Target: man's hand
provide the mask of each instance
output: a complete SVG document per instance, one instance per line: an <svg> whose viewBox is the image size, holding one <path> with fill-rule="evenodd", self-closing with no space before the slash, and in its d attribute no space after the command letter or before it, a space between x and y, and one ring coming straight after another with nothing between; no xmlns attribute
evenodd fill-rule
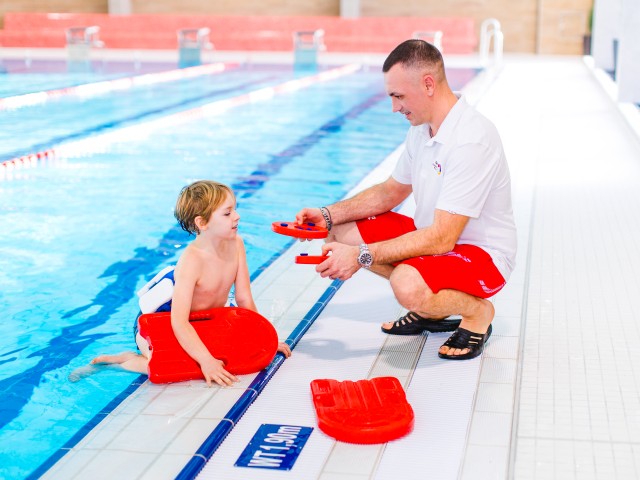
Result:
<svg viewBox="0 0 640 480"><path fill-rule="evenodd" d="M224 367L224 362L213 357L210 360L200 365L203 374L208 386L211 386L213 382L221 386L230 386L239 380L236 376L227 371Z"/></svg>
<svg viewBox="0 0 640 480"><path fill-rule="evenodd" d="M319 208L304 208L296 214L296 224L313 223L317 225L323 225L327 228L326 222Z"/></svg>
<svg viewBox="0 0 640 480"><path fill-rule="evenodd" d="M346 280L352 277L355 272L361 268L357 261L359 250L359 246L352 246L336 242L332 242L322 245L322 254L327 255L331 252L327 260L323 262L316 267L316 271L320 273L323 278L328 277L332 279Z"/></svg>

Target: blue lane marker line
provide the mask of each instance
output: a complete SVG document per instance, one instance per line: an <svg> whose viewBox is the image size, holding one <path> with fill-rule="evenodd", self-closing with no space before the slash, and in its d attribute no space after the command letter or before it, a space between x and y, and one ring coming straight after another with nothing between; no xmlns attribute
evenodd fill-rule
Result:
<svg viewBox="0 0 640 480"><path fill-rule="evenodd" d="M227 414L225 418L213 431L180 473L176 476L176 480L191 480L197 476L237 423L253 402L264 389L285 360L284 356L278 353L270 365L256 376L245 392ZM339 280L335 280L328 288L287 338L286 342L293 350L310 327L321 313L343 283Z"/></svg>

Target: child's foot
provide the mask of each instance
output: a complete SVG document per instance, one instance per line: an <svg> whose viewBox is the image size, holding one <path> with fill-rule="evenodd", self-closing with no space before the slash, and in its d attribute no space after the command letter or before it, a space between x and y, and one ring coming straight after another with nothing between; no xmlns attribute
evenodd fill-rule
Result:
<svg viewBox="0 0 640 480"><path fill-rule="evenodd" d="M106 366L105 364L101 365L96 365L90 364L78 368L71 372L68 377L69 381L74 383L95 373L101 370Z"/></svg>
<svg viewBox="0 0 640 480"><path fill-rule="evenodd" d="M119 354L111 355L100 355L94 358L90 363L91 365L108 364L121 364L140 356L134 352L124 352Z"/></svg>
<svg viewBox="0 0 640 480"><path fill-rule="evenodd" d="M100 355L91 360L90 364L76 369L68 375L69 382L76 382L93 374L105 368L114 367L130 371L142 373L146 373L146 358L134 352L125 352L113 355Z"/></svg>

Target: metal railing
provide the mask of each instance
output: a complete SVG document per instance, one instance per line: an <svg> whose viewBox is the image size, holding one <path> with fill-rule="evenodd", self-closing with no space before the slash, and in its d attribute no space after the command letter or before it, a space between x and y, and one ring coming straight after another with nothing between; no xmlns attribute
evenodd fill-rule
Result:
<svg viewBox="0 0 640 480"><path fill-rule="evenodd" d="M498 65L502 62L503 50L503 35L500 23L496 18L489 18L482 22L480 30L480 44L479 49L480 63L484 66L488 65L489 61L491 44L493 39L493 64Z"/></svg>
<svg viewBox="0 0 640 480"><path fill-rule="evenodd" d="M91 52L93 48L100 48L105 45L99 38L100 27L96 26L85 26L83 27L71 27L66 29L65 34L66 39L67 61L68 70L73 71L91 71Z"/></svg>
<svg viewBox="0 0 640 480"><path fill-rule="evenodd" d="M199 28L181 29L177 31L178 46L179 54L179 67L183 68L201 65L202 61L201 55L203 49L212 50L213 46L209 39L210 28Z"/></svg>
<svg viewBox="0 0 640 480"><path fill-rule="evenodd" d="M299 31L293 32L294 62L294 67L316 67L318 59L318 52L325 50L324 37L324 30L320 29L309 31Z"/></svg>
<svg viewBox="0 0 640 480"><path fill-rule="evenodd" d="M415 31L412 35L412 39L420 39L432 44L442 53L443 52L442 47L443 32L439 30L434 31Z"/></svg>

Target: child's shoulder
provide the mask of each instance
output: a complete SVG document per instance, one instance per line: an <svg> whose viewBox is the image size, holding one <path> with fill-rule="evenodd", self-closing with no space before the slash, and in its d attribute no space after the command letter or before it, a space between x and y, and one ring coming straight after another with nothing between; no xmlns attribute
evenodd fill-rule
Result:
<svg viewBox="0 0 640 480"><path fill-rule="evenodd" d="M192 244L189 244L184 250L181 254L178 261L178 265L193 264L200 264L202 260L203 256L203 251Z"/></svg>

